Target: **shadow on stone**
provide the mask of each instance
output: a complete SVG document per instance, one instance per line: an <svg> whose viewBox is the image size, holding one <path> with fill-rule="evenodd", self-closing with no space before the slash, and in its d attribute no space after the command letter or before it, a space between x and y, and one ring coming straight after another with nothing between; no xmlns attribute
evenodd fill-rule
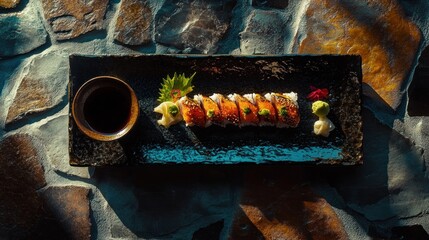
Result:
<svg viewBox="0 0 429 240"><path fill-rule="evenodd" d="M424 229L421 225L412 225L410 226L403 226L393 227L392 230L392 239L411 240L425 240L429 239L429 235Z"/></svg>
<svg viewBox="0 0 429 240"><path fill-rule="evenodd" d="M217 222L216 222L206 227L204 227L196 231L193 235L192 240L216 240L220 239L220 235L222 230L224 226L224 220L222 220Z"/></svg>
<svg viewBox="0 0 429 240"><path fill-rule="evenodd" d="M156 52L156 44L153 42L151 42L140 45L134 46L136 45L130 45L124 44L116 40L114 40L115 43L124 45L125 46L128 48L133 49L131 50L137 51L144 54L152 54Z"/></svg>
<svg viewBox="0 0 429 240"><path fill-rule="evenodd" d="M389 158L389 143L391 136L391 130L379 122L370 111L365 108L363 110L363 128L364 134L363 149L364 161L363 165L356 168L340 169L327 169L326 174L331 185L335 187L343 197L346 202L354 204L370 204L375 203L388 194L387 186L388 178L387 170Z"/></svg>
<svg viewBox="0 0 429 240"><path fill-rule="evenodd" d="M154 166L101 168L97 168L94 174L97 187L121 222L113 224L111 235L126 238L134 237L129 232L140 238L162 238L191 239L195 232L212 224L220 219L231 219L235 204L237 180L241 173L232 171L224 167L209 167L205 166L199 167L183 165L179 166ZM202 232L211 232L215 235L217 230L210 230L211 227ZM213 228L219 228L216 224Z"/></svg>
<svg viewBox="0 0 429 240"><path fill-rule="evenodd" d="M252 6L256 7L267 8L274 8L283 9L287 7L289 3L289 0L252 0Z"/></svg>
<svg viewBox="0 0 429 240"><path fill-rule="evenodd" d="M62 43L65 42L69 42L73 41L74 42L83 43L92 41L97 40L101 40L106 38L107 34L106 30L93 30L91 31L76 37L73 39L61 40L57 40Z"/></svg>
<svg viewBox="0 0 429 240"><path fill-rule="evenodd" d="M347 169L328 169L322 172L313 174L319 176L320 180L327 179L329 183L338 193L344 203L333 203L335 207L344 210L350 215L360 218L364 217L365 221L358 224L363 224L362 228L367 229L370 225L370 232L374 237L389 238L391 233L385 229L386 222L390 226L400 225L399 219L403 219L416 216L425 211L429 189L425 178L424 165L420 151L414 146L412 142L387 126L379 122L370 111L365 108L363 112L364 126L364 164L359 167Z"/></svg>
<svg viewBox="0 0 429 240"><path fill-rule="evenodd" d="M408 91L408 96L409 100L407 109L410 116L429 116L429 80L428 82L429 74L429 47L426 47L420 56L419 61L414 73L414 76Z"/></svg>

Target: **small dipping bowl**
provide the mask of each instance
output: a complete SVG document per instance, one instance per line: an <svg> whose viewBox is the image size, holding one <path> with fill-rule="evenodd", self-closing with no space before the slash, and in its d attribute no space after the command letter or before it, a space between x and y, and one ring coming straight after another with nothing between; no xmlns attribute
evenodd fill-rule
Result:
<svg viewBox="0 0 429 240"><path fill-rule="evenodd" d="M132 88L127 83L120 79L110 76L98 76L87 81L80 87L74 97L72 104L72 115L78 127L84 134L93 139L101 141L110 141L118 139L126 135L136 123L139 113L138 100L136 95Z"/></svg>

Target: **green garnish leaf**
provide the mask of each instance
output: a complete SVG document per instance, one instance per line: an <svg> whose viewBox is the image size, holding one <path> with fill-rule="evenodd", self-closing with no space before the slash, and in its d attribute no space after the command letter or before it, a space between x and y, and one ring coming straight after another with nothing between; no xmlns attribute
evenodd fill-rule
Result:
<svg viewBox="0 0 429 240"><path fill-rule="evenodd" d="M212 118L214 115L215 111L212 109L211 109L207 111L207 116L208 118Z"/></svg>
<svg viewBox="0 0 429 240"><path fill-rule="evenodd" d="M194 86L192 85L192 81L196 73L196 71L192 76L188 77L185 76L185 74L180 74L174 73L173 77L171 78L168 74L166 78L163 78L163 82L161 86L161 89L159 89L159 98L156 100L160 103L168 101L176 102L179 99L192 91Z"/></svg>
<svg viewBox="0 0 429 240"><path fill-rule="evenodd" d="M269 114L270 116L270 110L268 109L262 109L258 111L258 114L261 116L265 116L266 118Z"/></svg>
<svg viewBox="0 0 429 240"><path fill-rule="evenodd" d="M246 115L251 113L251 111L249 107L247 107L243 109L244 114L246 114Z"/></svg>
<svg viewBox="0 0 429 240"><path fill-rule="evenodd" d="M168 111L174 118L179 112L179 110L177 106L175 105L170 106L168 107Z"/></svg>
<svg viewBox="0 0 429 240"><path fill-rule="evenodd" d="M288 112L286 108L287 107L282 107L279 112L280 114L280 116L285 117L287 116Z"/></svg>

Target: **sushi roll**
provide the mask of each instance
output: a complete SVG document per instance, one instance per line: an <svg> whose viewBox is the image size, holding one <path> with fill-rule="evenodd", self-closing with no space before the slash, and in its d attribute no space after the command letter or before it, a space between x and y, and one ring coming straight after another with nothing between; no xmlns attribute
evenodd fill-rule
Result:
<svg viewBox="0 0 429 240"><path fill-rule="evenodd" d="M215 101L218 105L220 109L223 122L222 126L228 125L229 124L238 125L240 120L237 106L235 102L218 93L216 93L209 97Z"/></svg>
<svg viewBox="0 0 429 240"><path fill-rule="evenodd" d="M271 102L263 96L262 95L253 93L254 94L251 94L253 101L254 104L258 107L259 125L260 126L275 126L277 121L275 109ZM247 97L250 98L249 94Z"/></svg>
<svg viewBox="0 0 429 240"><path fill-rule="evenodd" d="M192 99L191 99L186 96L182 97L178 100L178 105L184 121L185 121L187 127L188 126L192 126L197 125L195 126L205 127L205 123L206 123L204 110L201 108L200 104Z"/></svg>
<svg viewBox="0 0 429 240"><path fill-rule="evenodd" d="M246 98L240 95L235 93L228 96L228 97L236 103L238 108L240 121L239 123L239 127L246 126L257 126L259 122L258 111L258 109L256 105L255 105Z"/></svg>
<svg viewBox="0 0 429 240"><path fill-rule="evenodd" d="M200 103L205 113L206 122L205 123L205 127L207 127L213 124L213 123L219 125L223 125L223 120L221 112L219 107L217 103L209 97L199 94L194 96L194 100Z"/></svg>
<svg viewBox="0 0 429 240"><path fill-rule="evenodd" d="M265 96L266 99L270 100L274 107L275 107L277 120L276 127L280 128L291 127L296 127L300 121L299 111L298 110L297 97L296 93L293 92L285 94L287 93L282 94L278 93L267 93Z"/></svg>

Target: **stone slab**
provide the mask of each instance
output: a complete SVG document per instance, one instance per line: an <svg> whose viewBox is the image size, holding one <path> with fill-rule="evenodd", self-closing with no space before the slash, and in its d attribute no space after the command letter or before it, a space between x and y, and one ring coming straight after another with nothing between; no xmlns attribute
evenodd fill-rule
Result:
<svg viewBox="0 0 429 240"><path fill-rule="evenodd" d="M72 102L76 92L83 83L96 76L107 75L114 75L129 83L136 93L140 106L140 116L134 129L124 138L108 142L101 142L85 136L77 127L71 115L69 128L71 164L81 166L156 164L326 164L337 164L352 165L361 163L362 136L360 117L360 58L356 56L286 56L268 57L198 56L190 57L160 55L154 56L143 55L126 57L114 56L108 57L72 56L70 60L71 75L69 101ZM190 74L197 71L197 76L194 81L194 94L199 93L209 95L218 92L225 94L236 92L242 94L256 92L262 93L275 91L284 92L295 91L300 96L298 100L300 106L301 122L296 129L287 129L252 127L245 128L212 126L208 128L187 128L182 123L167 129L160 127L156 122L159 117L153 112L162 78L175 72ZM333 131L329 138L318 137L312 134L315 117L311 112L311 103L305 96L311 92L310 85L329 88L331 95L331 119L337 127L338 131ZM296 141L285 141L285 136Z"/></svg>

